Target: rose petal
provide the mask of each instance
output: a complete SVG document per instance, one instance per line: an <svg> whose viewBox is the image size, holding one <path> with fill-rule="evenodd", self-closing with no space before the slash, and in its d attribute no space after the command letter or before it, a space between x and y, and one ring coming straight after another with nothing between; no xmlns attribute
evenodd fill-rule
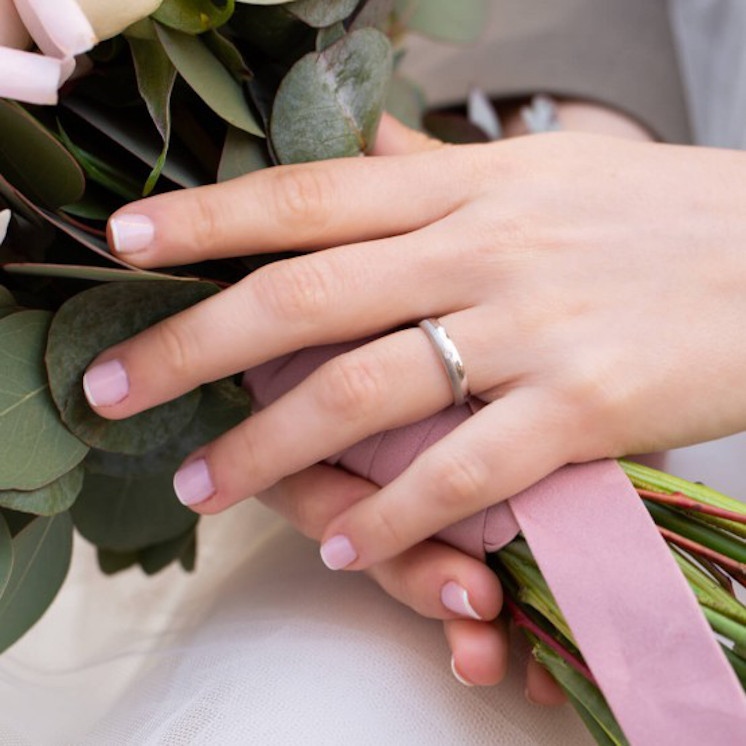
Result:
<svg viewBox="0 0 746 746"><path fill-rule="evenodd" d="M62 58L74 57L91 49L98 41L94 31L85 14L76 0L14 0L17 11L37 45L46 55Z"/></svg>
<svg viewBox="0 0 746 746"><path fill-rule="evenodd" d="M126 2L119 0L78 0L79 4L89 21L99 39L103 40L115 36L134 23L149 16L159 8L164 0L130 0Z"/></svg>
<svg viewBox="0 0 746 746"><path fill-rule="evenodd" d="M0 47L0 98L7 98L33 104L48 105L56 104L58 100L58 91L65 69L66 61L24 51Z"/></svg>

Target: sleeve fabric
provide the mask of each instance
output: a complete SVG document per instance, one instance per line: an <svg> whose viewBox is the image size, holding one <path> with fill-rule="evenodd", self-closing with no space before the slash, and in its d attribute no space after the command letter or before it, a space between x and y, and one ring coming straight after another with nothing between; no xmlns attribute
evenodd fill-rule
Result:
<svg viewBox="0 0 746 746"><path fill-rule="evenodd" d="M628 114L646 126L660 139L673 142L690 142L689 125L683 85L670 20L667 0L493 0L490 21L481 39L471 46L458 46L413 39L402 69L425 88L429 101L435 105L449 105L462 102L471 86L479 86L493 98L512 98L540 93L595 101Z"/></svg>

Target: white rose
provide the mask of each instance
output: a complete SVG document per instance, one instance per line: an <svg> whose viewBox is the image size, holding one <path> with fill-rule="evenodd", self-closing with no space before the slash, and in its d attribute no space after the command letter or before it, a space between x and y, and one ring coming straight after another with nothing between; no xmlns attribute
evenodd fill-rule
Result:
<svg viewBox="0 0 746 746"><path fill-rule="evenodd" d="M34 104L56 104L58 87L69 78L75 68L75 57L88 51L100 41L115 36L132 24L150 15L162 4L161 0L38 0L0 0L0 98L10 98ZM29 41L29 35L44 55L38 55L23 51Z"/></svg>

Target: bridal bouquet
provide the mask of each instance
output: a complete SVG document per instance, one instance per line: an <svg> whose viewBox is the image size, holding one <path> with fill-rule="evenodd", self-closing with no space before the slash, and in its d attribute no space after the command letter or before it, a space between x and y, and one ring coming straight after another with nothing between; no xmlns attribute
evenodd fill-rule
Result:
<svg viewBox="0 0 746 746"><path fill-rule="evenodd" d="M187 455L250 415L250 400L238 381L227 378L123 422L104 421L88 408L82 390L82 372L98 353L235 282L260 264L256 257L215 261L165 272L143 271L109 254L104 230L109 215L127 202L150 194L226 180L277 164L362 155L372 144L383 108L452 142L497 137L497 121L477 98L470 120L450 115L427 115L419 88L396 73L402 36L408 29L455 41L468 40L482 28L488 0L449 3L438 0L143 0L0 0L0 377L0 651L8 648L36 623L62 586L70 561L74 529L97 548L102 572L114 573L136 565L150 575L177 561L188 571L195 566L197 516L174 499L172 474ZM672 549L713 630L729 643L722 648L741 681L746 682L746 608L733 596L732 585L746 579L746 510L742 504L704 488L626 462L623 466ZM564 687L599 744L626 742L524 540L520 537L488 559L506 585L511 613L535 643L534 652Z"/></svg>

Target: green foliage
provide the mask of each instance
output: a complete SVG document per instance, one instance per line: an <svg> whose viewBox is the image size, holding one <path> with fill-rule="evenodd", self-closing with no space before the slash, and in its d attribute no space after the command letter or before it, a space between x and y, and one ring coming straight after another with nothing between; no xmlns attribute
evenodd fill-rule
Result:
<svg viewBox="0 0 746 746"><path fill-rule="evenodd" d="M65 428L51 399L44 363L44 353L51 317L46 311L20 311L0 320L0 441L3 445L3 456L0 460L0 490L35 490L54 481L74 468L86 455L89 448Z"/></svg>
<svg viewBox="0 0 746 746"><path fill-rule="evenodd" d="M37 517L28 522L13 536L11 545L13 560L11 574L6 587L0 598L0 652L6 649L24 634L41 617L53 600L67 575L72 551L72 523L67 512L51 517ZM0 549L0 564L4 552Z"/></svg>
<svg viewBox="0 0 746 746"><path fill-rule="evenodd" d="M385 100L392 67L391 45L385 35L373 28L353 32L322 51L308 53L294 65L279 87L272 112L271 133L274 148L280 162L287 163L360 155L372 146Z"/></svg>
<svg viewBox="0 0 746 746"><path fill-rule="evenodd" d="M28 491L10 490L0 491L0 507L41 516L49 516L64 512L71 508L81 491L83 484L84 471L81 464L56 480L35 490Z"/></svg>
<svg viewBox="0 0 746 746"><path fill-rule="evenodd" d="M46 359L52 395L66 426L88 445L99 449L128 454L140 454L162 445L184 428L192 418L199 402L199 392L193 392L125 420L115 421L102 419L89 408L83 391L82 378L86 368L101 351L127 339L162 320L212 295L217 288L206 283L163 282L115 283L98 286L75 296L65 303L55 317L50 330Z"/></svg>
<svg viewBox="0 0 746 746"><path fill-rule="evenodd" d="M228 22L234 11L234 0L165 0L152 17L163 24L182 32L190 34L199 34L214 28L217 28Z"/></svg>

